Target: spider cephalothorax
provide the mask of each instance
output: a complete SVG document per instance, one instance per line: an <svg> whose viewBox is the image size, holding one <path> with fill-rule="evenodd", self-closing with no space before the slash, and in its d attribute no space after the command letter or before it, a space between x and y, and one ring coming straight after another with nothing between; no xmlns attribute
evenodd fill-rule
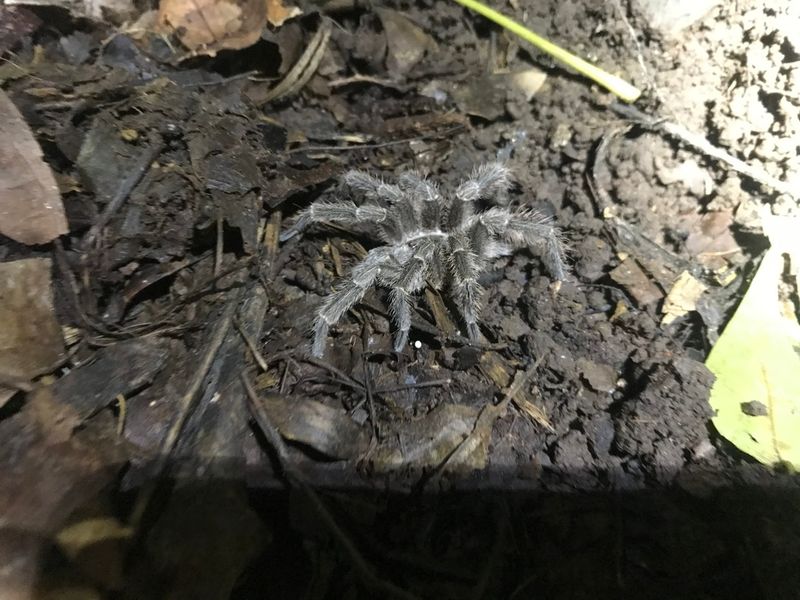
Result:
<svg viewBox="0 0 800 600"><path fill-rule="evenodd" d="M541 250L544 262L557 282L565 278L564 251L559 232L540 214L525 208L511 209L495 206L479 211L478 200L494 201L509 189L511 172L503 163L493 162L478 167L451 195L440 193L438 187L414 171L402 174L393 185L360 171L350 171L344 175L343 183L364 198L358 205L350 199L317 201L301 212L295 225L282 235L282 240L288 239L314 222L325 221L344 225L367 224L376 226L378 236L384 244L369 251L367 255L323 302L315 318L312 354L322 357L329 329L376 284L389 289L391 314L397 329L394 347L400 352L406 343L411 323L411 302L414 294L428 284L437 289L448 288L463 317L470 339L477 340L479 333L477 322L482 290L477 280L494 258L510 254L517 248L530 247Z"/></svg>

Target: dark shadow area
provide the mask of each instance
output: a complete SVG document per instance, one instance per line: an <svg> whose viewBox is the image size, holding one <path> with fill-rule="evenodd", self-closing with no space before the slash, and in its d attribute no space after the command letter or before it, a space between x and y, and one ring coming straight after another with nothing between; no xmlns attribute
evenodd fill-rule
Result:
<svg viewBox="0 0 800 600"><path fill-rule="evenodd" d="M301 486L288 486L262 469L248 474L249 484L234 475L244 466L233 462L207 467L221 476L204 480L178 479L157 487L139 533L116 545L108 540L72 556L26 533L3 530L0 545L14 549L19 560L28 555L45 591L55 581L116 582L102 598L212 598L229 589L231 599L289 598L389 598L382 586L393 586L411 598L623 598L794 599L800 586L800 493L797 477L769 475L755 465L733 473L677 473L672 484L644 490L574 491L597 474L541 472L538 481L499 473L478 473L464 478L444 476L421 491L391 492L375 482L380 478L353 480L337 462L312 468L298 467L306 481L322 483L311 495ZM113 513L125 523L141 489L114 495ZM76 513L91 514L93 508L82 507Z"/></svg>

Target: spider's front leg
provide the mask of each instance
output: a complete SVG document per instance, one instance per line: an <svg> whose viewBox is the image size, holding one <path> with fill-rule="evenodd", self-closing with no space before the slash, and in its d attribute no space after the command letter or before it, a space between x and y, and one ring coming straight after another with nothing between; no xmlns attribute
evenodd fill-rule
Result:
<svg viewBox="0 0 800 600"><path fill-rule="evenodd" d="M346 312L362 299L368 289L373 286L390 256L386 247L380 247L370 251L362 262L353 269L349 280L345 281L340 287L325 298L314 321L314 340L312 346L312 355L319 358L323 356L327 337L331 326L337 323Z"/></svg>
<svg viewBox="0 0 800 600"><path fill-rule="evenodd" d="M496 199L499 194L507 192L511 182L509 169L502 162L492 162L480 166L474 169L469 178L460 184L451 200L447 217L447 225L451 230L462 228L473 218L475 211L475 203L482 198L491 199Z"/></svg>
<svg viewBox="0 0 800 600"><path fill-rule="evenodd" d="M491 198L498 194L508 191L511 184L511 171L504 163L495 161L481 165L473 170L469 178L456 189L456 197L463 202L474 202L482 198Z"/></svg>
<svg viewBox="0 0 800 600"><path fill-rule="evenodd" d="M401 189L398 185L388 184L379 178L373 176L365 172L356 170L350 170L343 176L342 181L350 188L364 195L364 197L370 200L384 200L392 204L400 201L403 197L403 193Z"/></svg>
<svg viewBox="0 0 800 600"><path fill-rule="evenodd" d="M300 212L294 225L280 236L280 241L286 241L301 232L314 222L332 222L344 225L352 225L364 223L380 223L387 218L388 212L385 208L371 204L357 205L351 201L334 202L322 200L313 203L307 208Z"/></svg>

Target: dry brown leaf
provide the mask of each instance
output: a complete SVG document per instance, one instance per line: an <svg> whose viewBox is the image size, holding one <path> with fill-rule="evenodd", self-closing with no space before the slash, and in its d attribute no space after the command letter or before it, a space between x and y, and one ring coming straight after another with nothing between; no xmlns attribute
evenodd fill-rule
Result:
<svg viewBox="0 0 800 600"><path fill-rule="evenodd" d="M702 215L692 214L681 219L682 228L689 232L686 242L686 250L702 264L708 268L717 271L726 266L726 261L741 251L732 233L733 216L730 211L713 211Z"/></svg>
<svg viewBox="0 0 800 600"><path fill-rule="evenodd" d="M311 399L294 397L290 398L274 395L262 401L264 406L282 436L288 440L309 446L329 457L342 459L355 458L367 449L369 442L368 436L348 415L344 409L336 409Z"/></svg>
<svg viewBox="0 0 800 600"><path fill-rule="evenodd" d="M62 357L64 348L61 328L54 315L51 285L51 260L42 258L33 258L4 263L0 263L0 372L7 376L24 381L41 374L55 365Z"/></svg>
<svg viewBox="0 0 800 600"><path fill-rule="evenodd" d="M453 473L484 469L488 460L488 450L491 434L491 428L482 427L470 438L470 434L475 429L479 411L472 406L444 404L438 407L422 418L412 422L399 423L388 440L379 446L371 456L371 465L378 473L403 468L435 468L445 464L448 472Z"/></svg>
<svg viewBox="0 0 800 600"><path fill-rule="evenodd" d="M118 25L135 16L137 9L133 0L4 0L5 5L47 6L51 6L63 9L78 17L85 17L102 22L110 22Z"/></svg>
<svg viewBox="0 0 800 600"><path fill-rule="evenodd" d="M42 159L42 152L19 111L4 92L0 90L0 145L0 233L24 244L44 244L69 231L58 187L51 170Z"/></svg>
<svg viewBox="0 0 800 600"><path fill-rule="evenodd" d="M275 27L279 27L287 20L291 18L302 14L302 10L295 6L286 6L282 0L266 0L267 20L269 24Z"/></svg>
<svg viewBox="0 0 800 600"><path fill-rule="evenodd" d="M388 47L387 64L390 73L404 75L420 62L426 53L437 48L434 39L412 21L400 12L389 9L379 8L377 12L383 26L386 35Z"/></svg>
<svg viewBox="0 0 800 600"><path fill-rule="evenodd" d="M694 278L689 272L684 271L675 282L672 288L666 298L662 310L663 315L662 322L663 326L669 325L677 319L696 309L698 300L706 290L706 286L701 282Z"/></svg>
<svg viewBox="0 0 800 600"><path fill-rule="evenodd" d="M648 276L634 259L630 257L626 257L621 263L610 272L610 276L615 282L624 287L629 294L635 298L639 306L645 306L653 302L660 300L663 296L660 289L652 282Z"/></svg>
<svg viewBox="0 0 800 600"><path fill-rule="evenodd" d="M258 40L267 22L267 5L265 0L162 0L159 7L158 24L160 31L169 34L174 34L189 51L195 54L215 55L217 51L225 49L241 49L252 45Z"/></svg>

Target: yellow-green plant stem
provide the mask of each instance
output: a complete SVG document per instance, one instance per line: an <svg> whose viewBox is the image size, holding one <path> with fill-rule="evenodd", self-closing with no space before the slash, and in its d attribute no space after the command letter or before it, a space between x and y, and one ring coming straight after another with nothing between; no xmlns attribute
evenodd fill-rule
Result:
<svg viewBox="0 0 800 600"><path fill-rule="evenodd" d="M581 74L609 90L625 102L634 102L641 94L640 90L621 78L607 72L570 53L532 31L521 24L476 0L454 0L459 4L478 13L532 44L539 49L565 64Z"/></svg>

